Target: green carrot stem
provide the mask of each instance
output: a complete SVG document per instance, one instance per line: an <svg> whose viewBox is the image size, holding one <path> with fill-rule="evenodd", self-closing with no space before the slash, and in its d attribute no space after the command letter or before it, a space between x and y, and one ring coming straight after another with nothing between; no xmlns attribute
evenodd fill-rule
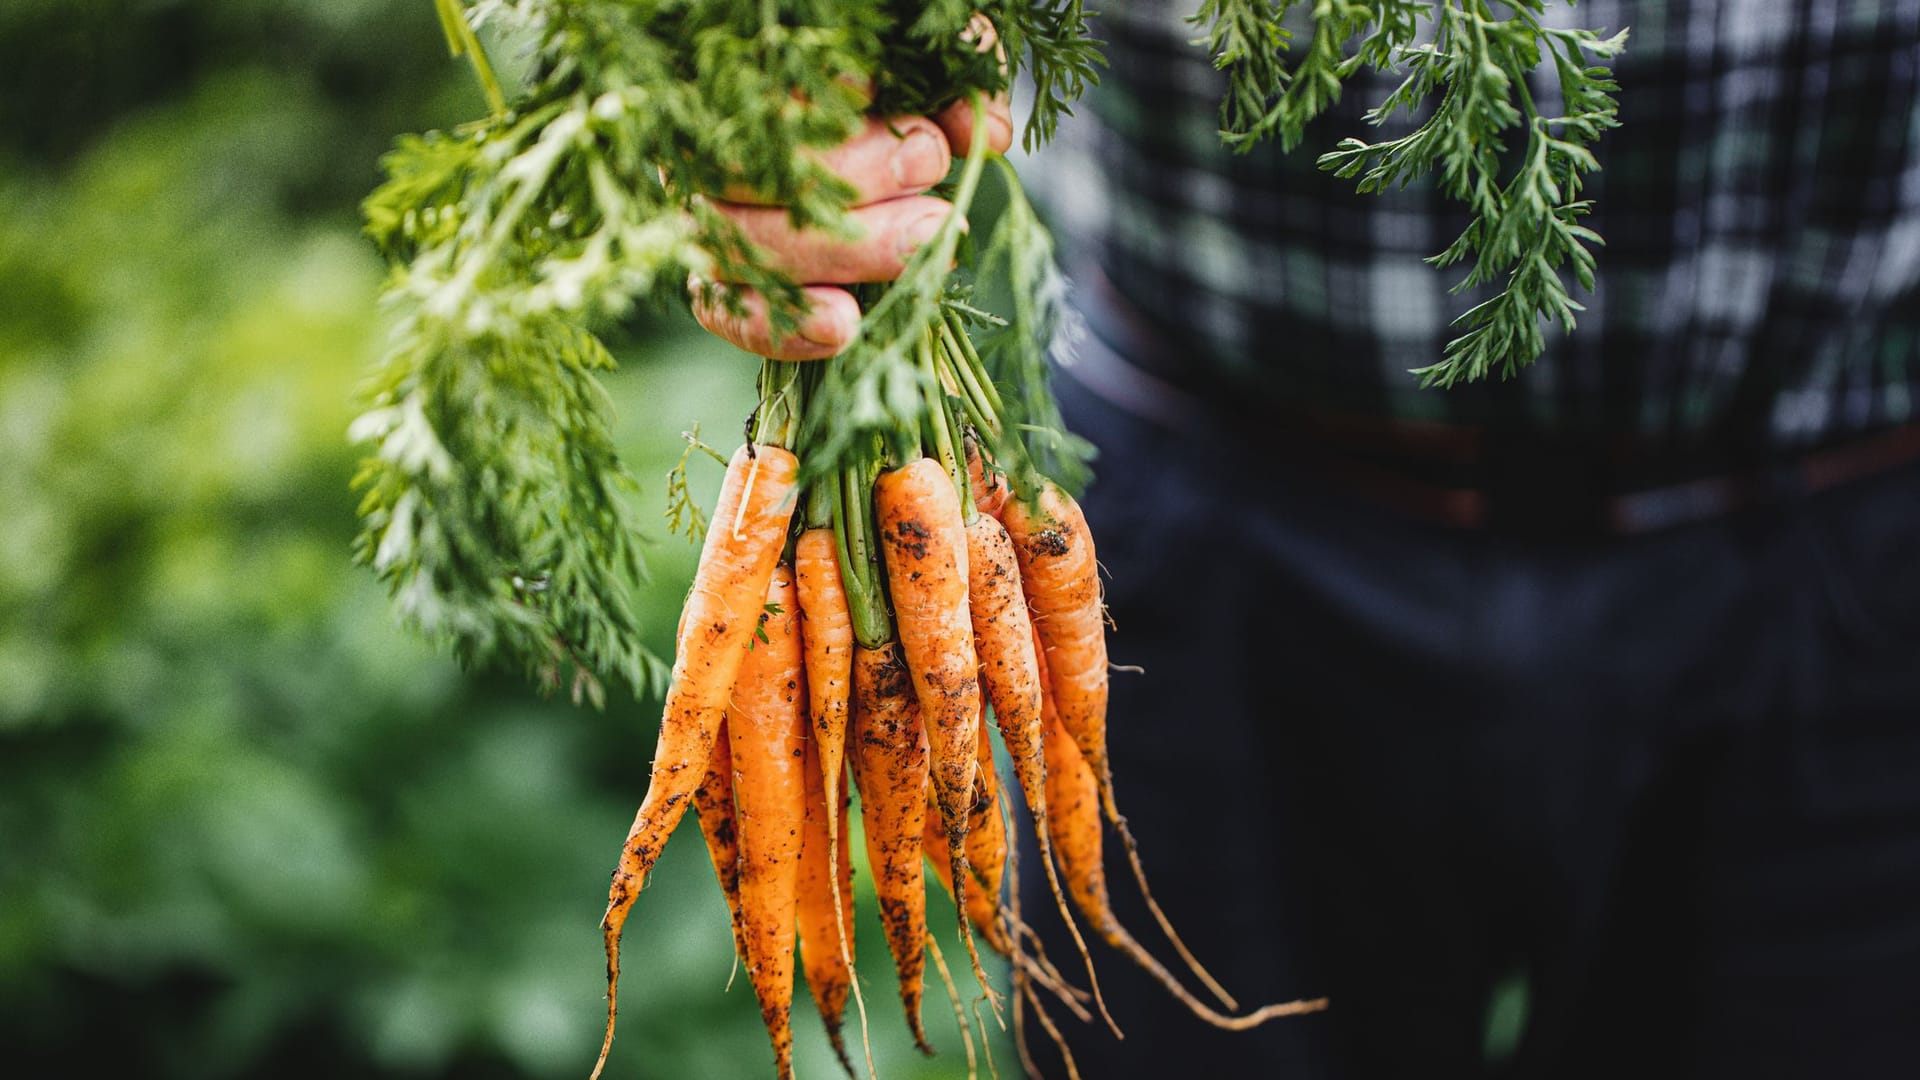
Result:
<svg viewBox="0 0 1920 1080"><path fill-rule="evenodd" d="M945 322L947 329L964 360L964 366L981 389L986 403L990 406L990 410L997 418L1005 409L997 387L992 380L959 315L949 309Z"/></svg>
<svg viewBox="0 0 1920 1080"><path fill-rule="evenodd" d="M829 475L835 496L833 500L833 523L843 585L848 597L850 617L856 640L867 648L878 648L893 639L893 634L877 559L878 553L872 537L871 469L863 463L846 467Z"/></svg>
<svg viewBox="0 0 1920 1080"><path fill-rule="evenodd" d="M794 450L800 428L805 395L800 374L801 364L764 359L759 381L761 399L750 426L753 441Z"/></svg>
<svg viewBox="0 0 1920 1080"><path fill-rule="evenodd" d="M834 504L838 496L837 476L829 472L813 478L806 488L806 501L803 519L806 529L829 528L834 522ZM824 399L818 392L824 380L824 363L811 363L803 366L799 378L806 408L811 409L821 408Z"/></svg>
<svg viewBox="0 0 1920 1080"><path fill-rule="evenodd" d="M917 358L923 370L923 393L926 402L929 439L935 454L954 482L963 508L963 520L972 523L975 513L970 496L970 486L946 395L942 387L935 358L935 340L931 331L920 339L917 348Z"/></svg>
<svg viewBox="0 0 1920 1080"><path fill-rule="evenodd" d="M996 409L989 400L978 376L972 369L955 338L955 332L950 322L944 320L938 330L941 346L939 353L945 370L949 372L971 421L984 432L996 438L1002 433L1002 425Z"/></svg>

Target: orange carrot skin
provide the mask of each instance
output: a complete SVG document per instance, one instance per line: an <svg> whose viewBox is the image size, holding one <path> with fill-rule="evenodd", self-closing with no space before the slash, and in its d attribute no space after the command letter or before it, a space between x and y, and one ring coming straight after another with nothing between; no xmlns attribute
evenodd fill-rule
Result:
<svg viewBox="0 0 1920 1080"><path fill-rule="evenodd" d="M926 821L930 753L910 675L895 641L879 648L855 647L854 706L849 750L861 796L861 811L874 887L887 942L894 959L907 1020L921 1051L931 1053L921 1018L925 963L923 947L927 931L921 843Z"/></svg>
<svg viewBox="0 0 1920 1080"><path fill-rule="evenodd" d="M1002 818L998 777L993 760L991 740L986 730L987 719L983 708L978 721L979 770L977 775L975 800L969 816L969 828L965 843L966 855L977 887L968 891L968 910L976 924L986 929L990 940L994 935L1008 847L1005 822Z"/></svg>
<svg viewBox="0 0 1920 1080"><path fill-rule="evenodd" d="M805 834L808 723L801 634L791 570L783 565L774 572L763 601L780 609L765 619L765 639L756 639L743 664L727 717L733 770L740 869L741 924L747 971L773 1044L779 1077L792 1076L790 1006L794 980L794 951L802 852Z"/></svg>
<svg viewBox="0 0 1920 1080"><path fill-rule="evenodd" d="M739 887L739 863L731 761L727 724L722 720L708 768L693 796L696 814L720 886L727 902L736 955L744 959L745 948L742 936Z"/></svg>
<svg viewBox="0 0 1920 1080"><path fill-rule="evenodd" d="M1118 949L1131 939L1112 913L1104 870L1101 809L1097 784L1091 768L1058 721L1050 717L1043 743L1046 760L1050 839L1074 903L1101 938Z"/></svg>
<svg viewBox="0 0 1920 1080"><path fill-rule="evenodd" d="M841 795L836 809L837 823L836 837L838 886L841 900L842 929L849 959L854 955L854 901L852 887L852 867L850 859L850 842L849 821L851 802L850 786L842 776Z"/></svg>
<svg viewBox="0 0 1920 1080"><path fill-rule="evenodd" d="M927 801L930 808L922 841L922 853L940 885L952 896L952 866L948 843L944 828L939 822L933 792L928 790ZM1007 939L998 926L996 899L976 887L967 891L966 905L969 919L992 949L1004 956L1010 955Z"/></svg>
<svg viewBox="0 0 1920 1080"><path fill-rule="evenodd" d="M848 720L854 638L849 608L832 529L806 529L796 541L794 564L803 627L813 744L824 785L825 804L833 805L841 795L840 779L845 771L845 743Z"/></svg>
<svg viewBox="0 0 1920 1080"><path fill-rule="evenodd" d="M881 474L873 485L883 554L904 657L910 671L933 757L932 770L942 818L950 836L957 839L964 831L976 764L976 718L980 705L980 690L971 619L968 613L968 569L965 526L954 482L935 459L924 458Z"/></svg>
<svg viewBox="0 0 1920 1080"><path fill-rule="evenodd" d="M739 449L730 462L677 635L676 653L648 787L613 874L607 911L602 923L609 955L610 979L617 974L618 938L633 902L666 841L684 813L710 759L715 738L746 651L745 644L755 630L793 508L798 459L786 449L761 445Z"/></svg>
<svg viewBox="0 0 1920 1080"><path fill-rule="evenodd" d="M1018 780L1039 822L1045 815L1045 770L1041 746L1043 728L1040 659L1011 536L998 521L983 514L967 527L969 550L969 609L984 688Z"/></svg>
<svg viewBox="0 0 1920 1080"><path fill-rule="evenodd" d="M851 1073L841 1029L851 985L851 970L840 949L840 929L836 927L833 889L836 884L828 855L832 839L829 834L829 814L823 782L816 760L816 740L808 739L805 755L805 823L798 884L798 936L803 972L834 1049ZM851 898L843 896L842 912L850 910Z"/></svg>
<svg viewBox="0 0 1920 1080"><path fill-rule="evenodd" d="M1060 723L1071 736L1094 773L1109 814L1113 815L1105 730L1108 695L1108 658L1097 565L1092 537L1078 504L1055 485L1045 484L1034 505L1011 499L1003 509L1003 520L1012 538L1034 624L1045 652L1051 690Z"/></svg>
<svg viewBox="0 0 1920 1080"><path fill-rule="evenodd" d="M976 508L981 514L998 518L1010 493L1004 477L987 468L983 459L977 448L969 447L967 466L972 495Z"/></svg>

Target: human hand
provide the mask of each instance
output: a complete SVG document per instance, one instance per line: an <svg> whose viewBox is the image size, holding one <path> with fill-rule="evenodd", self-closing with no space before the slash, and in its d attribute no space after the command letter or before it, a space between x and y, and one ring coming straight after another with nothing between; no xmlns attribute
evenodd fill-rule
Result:
<svg viewBox="0 0 1920 1080"><path fill-rule="evenodd" d="M933 235L952 208L945 200L924 194L947 175L952 157L964 155L974 136L975 113L971 102L960 101L933 117L868 118L861 131L840 145L820 152L820 161L854 188L856 195L848 216L856 231L850 238L819 228L794 229L785 208L756 201L753 191L729 190L707 200L714 209L732 221L768 265L801 284L806 308L794 333L774 341L766 298L756 290L726 282L689 282L695 317L704 328L747 352L777 360L813 360L834 356L851 341L861 315L857 301L844 286L896 279L913 252ZM984 112L986 146L993 152L1005 152L1013 141L1010 101L1004 93L989 101ZM729 293L739 300L738 312L727 304ZM990 29L981 47L994 47Z"/></svg>

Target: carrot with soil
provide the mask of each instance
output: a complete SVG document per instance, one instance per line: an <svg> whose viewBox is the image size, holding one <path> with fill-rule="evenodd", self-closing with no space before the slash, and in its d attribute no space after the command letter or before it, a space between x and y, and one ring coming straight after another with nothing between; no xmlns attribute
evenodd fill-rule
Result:
<svg viewBox="0 0 1920 1080"><path fill-rule="evenodd" d="M822 786L822 805L835 810L825 816L826 837L825 860L829 879L843 883L831 893L836 922L843 930L838 941L841 965L852 971L852 899L844 822L846 818L846 746L851 705L854 628L836 521L845 522L840 476L833 473L817 479L808 491L806 527L795 542L795 573L804 627L812 735L811 749ZM848 978L861 1020L863 1046L867 1045L865 1000L857 980ZM835 1015L831 1038L844 1066L848 1063Z"/></svg>
<svg viewBox="0 0 1920 1080"><path fill-rule="evenodd" d="M933 757L932 772L941 820L946 827L958 905L964 913L966 885L964 839L977 762L975 745L980 689L967 594L966 516L971 510L970 498L963 509L959 492L966 490L964 470L943 401L933 401L930 427L938 457L917 457L879 475L873 486L878 530L903 653L912 676ZM964 914L958 919L976 978L991 1002L998 1002L975 948ZM920 350L929 377L934 365L930 342L923 341Z"/></svg>
<svg viewBox="0 0 1920 1080"><path fill-rule="evenodd" d="M593 1075L598 1077L611 1047L616 1022L620 943L626 919L662 848L685 812L713 754L716 735L758 619L792 513L798 459L783 446L746 444L730 460L685 608L648 787L612 877L608 906L601 922L607 965L608 1023Z"/></svg>
<svg viewBox="0 0 1920 1080"><path fill-rule="evenodd" d="M1049 673L1049 684L1060 724L1073 739L1096 780L1101 809L1119 833L1138 886L1151 914L1191 972L1230 1010L1239 1005L1194 956L1153 897L1136 844L1116 804L1106 744L1106 714L1109 691L1109 663L1105 637L1105 614L1092 535L1076 500L1056 486L1046 482L1033 500L1011 500L1002 515L1014 545Z"/></svg>
<svg viewBox="0 0 1920 1080"><path fill-rule="evenodd" d="M985 691L1033 819L1041 860L1050 890L1084 964L1097 1008L1116 1036L1120 1031L1105 1007L1091 956L1061 889L1051 849L1045 763L1041 743L1044 729L1040 654L1011 536L1001 522L984 512L967 526L969 557L969 609ZM968 468L977 475L992 475L976 464L981 456L973 452ZM1005 492L1002 487L999 502L1004 504Z"/></svg>
<svg viewBox="0 0 1920 1080"><path fill-rule="evenodd" d="M925 794L931 759L910 677L895 642L877 648L859 647L855 650L853 727L850 747L855 778L861 793L861 814L882 924L894 961L907 1021L920 1050L932 1054L921 1019L925 963L923 945L926 935L925 890L920 851L927 810Z"/></svg>

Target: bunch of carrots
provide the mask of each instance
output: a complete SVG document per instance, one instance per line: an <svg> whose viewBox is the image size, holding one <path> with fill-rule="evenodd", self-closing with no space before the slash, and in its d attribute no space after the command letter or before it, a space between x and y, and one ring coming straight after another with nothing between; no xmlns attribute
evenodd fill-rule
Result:
<svg viewBox="0 0 1920 1080"><path fill-rule="evenodd" d="M927 925L927 866L953 897L974 974L997 1018L1002 1000L982 970L973 932L1010 961L1013 1018L1029 1074L1023 1017L1029 1007L1077 1074L1042 992L1085 1022L1097 1011L1112 1027L1073 908L1101 940L1139 964L1197 1017L1232 1030L1326 1007L1325 999L1295 1001L1244 1012L1191 955L1151 897L1137 849L1116 804L1105 739L1109 663L1094 541L1072 496L1030 470L1024 484L996 465L984 448L1003 444L1003 402L969 337L965 305L946 305L917 346L927 421L811 472L802 440L827 364L765 363L748 442L732 454L683 613L649 786L619 857L604 918L609 1013L596 1078L614 1039L622 931L660 852L689 807L695 810L729 908L735 946L758 1000L780 1077L790 1077L796 958L838 1055L853 1076L842 1028L850 996L865 1011L852 967L851 796L854 790L880 914L913 1039L931 1054L920 1018L926 956L948 974ZM1049 961L1019 914L1003 763L1025 799L1048 885L1084 962L1089 985L1078 988ZM1188 968L1226 1010L1202 1002L1118 922L1109 901L1103 847L1105 826L1115 829L1151 911ZM998 728L1004 763L989 733Z"/></svg>

